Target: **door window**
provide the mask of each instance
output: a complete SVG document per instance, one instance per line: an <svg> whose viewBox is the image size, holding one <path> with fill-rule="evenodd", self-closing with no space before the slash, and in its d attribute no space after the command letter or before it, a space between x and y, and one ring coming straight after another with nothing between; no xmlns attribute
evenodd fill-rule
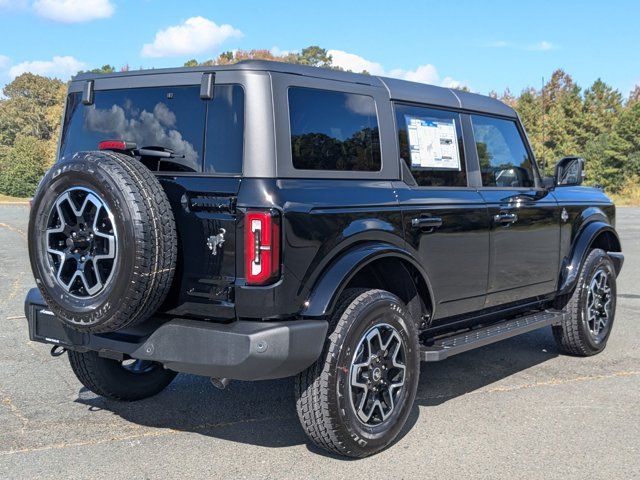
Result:
<svg viewBox="0 0 640 480"><path fill-rule="evenodd" d="M395 106L397 127L399 135L400 156L410 169L418 185L423 186L440 186L467 187L467 179L460 119L460 115L454 112L399 104Z"/></svg>
<svg viewBox="0 0 640 480"><path fill-rule="evenodd" d="M516 187L531 188L535 186L535 172L532 159L526 148L519 131L514 121L479 115L471 115L473 129L480 166L483 186L503 188Z"/></svg>
<svg viewBox="0 0 640 480"><path fill-rule="evenodd" d="M379 171L381 167L381 158L379 134L375 103L372 97L364 95L307 88L291 87L288 93L290 115L291 143L293 165L295 169L345 171Z"/></svg>

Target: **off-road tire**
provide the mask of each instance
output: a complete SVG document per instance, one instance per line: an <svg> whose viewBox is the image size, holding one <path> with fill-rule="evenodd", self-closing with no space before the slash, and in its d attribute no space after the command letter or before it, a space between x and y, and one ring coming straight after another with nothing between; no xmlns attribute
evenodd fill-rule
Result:
<svg viewBox="0 0 640 480"><path fill-rule="evenodd" d="M406 422L414 401L418 384L420 364L417 327L400 299L386 290L348 289L339 298L335 311L330 319L329 334L320 358L311 366L296 377L295 389L297 412L304 431L314 444L330 452L351 457L366 457L382 450L393 442ZM371 327L383 321L393 325L402 336L406 351L406 389L396 407L397 411L378 427L372 428L360 423L350 404L344 388L349 388L349 366L360 336Z"/></svg>
<svg viewBox="0 0 640 480"><path fill-rule="evenodd" d="M177 254L177 239L174 218L167 196L155 175L136 159L123 154L105 151L78 152L70 159L56 164L43 178L35 195L29 225L28 243L32 270L37 284L49 308L57 318L76 330L94 333L114 331L140 323L153 314L165 299L173 279ZM46 231L52 210L60 196L71 189L87 189L94 193L111 211L116 229L116 258L110 279L99 293L91 297L74 296L60 285L50 264L47 249L49 240Z"/></svg>
<svg viewBox="0 0 640 480"><path fill-rule="evenodd" d="M587 256L582 265L575 290L570 294L559 298L556 302L556 308L566 310L565 318L561 325L553 326L553 336L560 351L567 354L579 356L591 356L603 351L606 346L613 324L615 313L616 289L616 274L612 260L603 249L592 249ZM594 275L602 267L609 272L613 302L611 317L609 319L604 337L599 341L595 341L589 329L586 310L587 291Z"/></svg>
<svg viewBox="0 0 640 480"><path fill-rule="evenodd" d="M96 352L91 351L83 353L70 350L68 356L71 367L78 380L87 388L96 394L110 399L122 401L132 401L139 400L156 395L169 385L176 376L176 372L164 369L160 364L153 364L149 362L148 371L135 373L123 367L122 363L115 360L100 357Z"/></svg>

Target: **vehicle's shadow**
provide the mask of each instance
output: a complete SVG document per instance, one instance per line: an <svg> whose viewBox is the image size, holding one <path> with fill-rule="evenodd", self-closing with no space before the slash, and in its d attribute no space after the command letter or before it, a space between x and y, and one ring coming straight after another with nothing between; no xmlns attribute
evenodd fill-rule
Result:
<svg viewBox="0 0 640 480"><path fill-rule="evenodd" d="M153 398L133 403L116 402L97 397L86 389L81 390L76 401L87 406L92 410L107 410L129 421L140 425L191 432L236 442L271 447L283 447L302 444L307 442L296 416L292 379L252 382L233 382L223 391L216 389L206 378L180 374L165 391ZM557 356L557 351L549 329L543 329L435 363L423 363L416 402L401 437L418 421L421 407L433 406L484 387ZM309 446L312 451L323 454L322 450Z"/></svg>

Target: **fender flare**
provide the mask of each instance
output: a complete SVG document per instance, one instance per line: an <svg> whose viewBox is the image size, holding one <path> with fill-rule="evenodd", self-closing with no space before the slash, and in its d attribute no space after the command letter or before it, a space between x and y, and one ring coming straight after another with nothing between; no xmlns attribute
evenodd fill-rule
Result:
<svg viewBox="0 0 640 480"><path fill-rule="evenodd" d="M416 259L407 251L397 246L385 243L369 242L357 245L343 253L327 267L313 287L310 296L301 313L303 317L323 317L332 312L338 298L349 282L360 270L372 262L384 258L397 258L411 264L422 276L427 286L432 306L434 301L430 281L425 271Z"/></svg>
<svg viewBox="0 0 640 480"><path fill-rule="evenodd" d="M558 294L563 295L569 293L574 289L577 282L581 266L587 255L590 247L598 236L604 232L608 232L612 234L616 240L618 248L608 253L613 257L614 264L617 274L620 271L624 257L619 253L613 254L615 251L620 252L620 243L618 235L614 228L610 224L597 220L586 224L577 234L572 246L570 254L563 261L559 284Z"/></svg>

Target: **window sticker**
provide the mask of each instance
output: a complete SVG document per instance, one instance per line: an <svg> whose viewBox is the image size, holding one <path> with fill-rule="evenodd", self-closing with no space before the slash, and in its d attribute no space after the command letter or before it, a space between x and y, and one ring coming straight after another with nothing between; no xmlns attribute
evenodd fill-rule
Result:
<svg viewBox="0 0 640 480"><path fill-rule="evenodd" d="M461 167L454 119L431 119L406 115L406 119L412 167L417 168L460 171Z"/></svg>

